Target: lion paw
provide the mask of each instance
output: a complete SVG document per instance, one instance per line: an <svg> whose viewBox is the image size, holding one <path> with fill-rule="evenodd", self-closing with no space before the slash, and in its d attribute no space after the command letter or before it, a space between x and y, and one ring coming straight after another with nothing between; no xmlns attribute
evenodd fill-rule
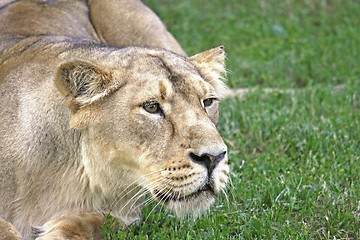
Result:
<svg viewBox="0 0 360 240"><path fill-rule="evenodd" d="M42 226L38 227L33 227L33 238L37 240L69 240L67 239L76 240L97 240L102 239L102 231L103 217L97 215L85 214L87 215L71 216L67 215L58 217L46 223Z"/></svg>

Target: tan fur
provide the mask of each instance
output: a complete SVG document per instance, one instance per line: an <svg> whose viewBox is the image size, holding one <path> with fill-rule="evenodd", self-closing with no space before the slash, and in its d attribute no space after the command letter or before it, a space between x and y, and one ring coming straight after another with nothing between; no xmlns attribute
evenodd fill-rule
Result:
<svg viewBox="0 0 360 240"><path fill-rule="evenodd" d="M20 240L21 238L20 233L16 230L14 226L8 222L0 218L0 240Z"/></svg>
<svg viewBox="0 0 360 240"><path fill-rule="evenodd" d="M158 18L139 1L124 1L24 0L20 1L0 1L0 200L0 216L9 222L0 222L0 226L15 226L25 239L98 239L101 235L101 226L104 213L109 213L126 225L138 221L146 193L180 216L196 216L207 210L214 201L216 195L224 189L228 179L229 168L227 158L227 148L216 128L218 116L218 101L226 90L223 82L225 53L223 47L215 48L188 58L160 21L146 21ZM123 46L132 44L158 48L133 47L120 48L107 45ZM163 29L158 33L146 29ZM12 231L14 239L18 236Z"/></svg>

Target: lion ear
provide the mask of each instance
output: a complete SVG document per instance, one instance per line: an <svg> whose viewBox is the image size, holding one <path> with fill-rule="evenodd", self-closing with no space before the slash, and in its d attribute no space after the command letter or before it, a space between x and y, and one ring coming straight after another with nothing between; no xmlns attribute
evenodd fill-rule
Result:
<svg viewBox="0 0 360 240"><path fill-rule="evenodd" d="M114 80L113 71L103 66L101 66L85 61L76 60L62 64L58 69L55 81L56 87L63 95L68 97L69 107L74 111L83 106L88 105L106 96L118 88L118 87Z"/></svg>
<svg viewBox="0 0 360 240"><path fill-rule="evenodd" d="M205 51L190 57L190 61L194 64L203 78L212 85L219 96L222 97L225 95L228 90L224 82L225 77L226 73L225 62L225 55L224 46L220 46L215 48Z"/></svg>

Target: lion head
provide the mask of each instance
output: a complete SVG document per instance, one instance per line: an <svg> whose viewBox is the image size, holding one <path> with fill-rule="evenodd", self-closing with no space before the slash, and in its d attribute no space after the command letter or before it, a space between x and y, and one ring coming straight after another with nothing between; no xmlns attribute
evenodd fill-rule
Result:
<svg viewBox="0 0 360 240"><path fill-rule="evenodd" d="M226 89L222 77L225 71L224 63L225 55L223 47L218 47L190 57L183 57L168 51L158 49L130 48L122 50L122 61L101 64L76 59L62 64L59 68L56 79L56 85L62 94L67 96L68 104L72 111L70 126L82 132L82 152L85 171L89 173L92 188L105 194L113 194L115 186L139 186L146 190L155 199L180 216L197 215L207 209L214 201L216 195L223 191L228 180L229 170L227 148L216 127L219 113L219 100Z"/></svg>

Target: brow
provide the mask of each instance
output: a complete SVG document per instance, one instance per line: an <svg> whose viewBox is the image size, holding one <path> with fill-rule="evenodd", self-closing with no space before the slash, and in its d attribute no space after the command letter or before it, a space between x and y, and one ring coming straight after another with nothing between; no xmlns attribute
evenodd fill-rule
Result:
<svg viewBox="0 0 360 240"><path fill-rule="evenodd" d="M167 89L163 81L159 81L159 89L161 98L163 101L166 97L167 93Z"/></svg>

